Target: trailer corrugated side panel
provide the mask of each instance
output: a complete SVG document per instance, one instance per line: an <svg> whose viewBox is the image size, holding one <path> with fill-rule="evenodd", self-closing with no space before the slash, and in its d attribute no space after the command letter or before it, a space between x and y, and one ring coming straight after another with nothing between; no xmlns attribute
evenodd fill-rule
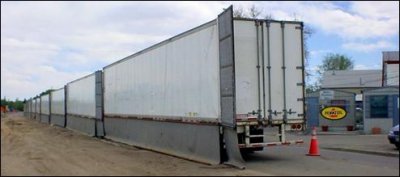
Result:
<svg viewBox="0 0 400 177"><path fill-rule="evenodd" d="M32 118L33 118L33 111L34 113L33 108L33 100L32 97L29 101L29 114L30 112L29 117Z"/></svg>
<svg viewBox="0 0 400 177"><path fill-rule="evenodd" d="M36 106L37 102L36 99L33 99L33 106L32 104L33 107L32 112L35 114L37 111L37 107Z"/></svg>
<svg viewBox="0 0 400 177"><path fill-rule="evenodd" d="M30 113L30 118L33 118L35 106L34 108L35 104L34 106L34 99L31 99L30 102L30 111L31 115Z"/></svg>
<svg viewBox="0 0 400 177"><path fill-rule="evenodd" d="M50 113L50 105L49 103L50 99L49 94L45 94L47 95L42 95L40 99L41 99L41 114L49 115Z"/></svg>
<svg viewBox="0 0 400 177"><path fill-rule="evenodd" d="M220 163L220 129L218 122L220 117L219 86L219 53L217 24L214 20L155 45L108 66L104 67L104 123L106 136L111 139L193 160L214 164Z"/></svg>
<svg viewBox="0 0 400 177"><path fill-rule="evenodd" d="M30 109L30 99L28 99L26 103L27 105L27 111L29 117Z"/></svg>
<svg viewBox="0 0 400 177"><path fill-rule="evenodd" d="M41 119L41 100L39 96L37 99L36 97L36 108L35 119L38 121L42 120Z"/></svg>
<svg viewBox="0 0 400 177"><path fill-rule="evenodd" d="M40 113L40 98L36 98L35 101L35 113L38 114Z"/></svg>
<svg viewBox="0 0 400 177"><path fill-rule="evenodd" d="M57 114L64 115L65 113L65 95L64 88L61 88L61 89L53 91L51 94L51 114Z"/></svg>
<svg viewBox="0 0 400 177"><path fill-rule="evenodd" d="M105 115L140 116L166 116L172 118L182 117L201 118L216 122L220 116L219 91L219 86L218 33L216 24L214 24L179 38L171 42L167 42L141 54L128 58L123 61L104 68L104 81L105 89L104 104L105 108L104 111Z"/></svg>
<svg viewBox="0 0 400 177"><path fill-rule="evenodd" d="M67 100L67 113L70 114L85 116L94 118L95 116L95 76L96 75L92 74L91 75L84 77L80 79L67 84L68 85Z"/></svg>

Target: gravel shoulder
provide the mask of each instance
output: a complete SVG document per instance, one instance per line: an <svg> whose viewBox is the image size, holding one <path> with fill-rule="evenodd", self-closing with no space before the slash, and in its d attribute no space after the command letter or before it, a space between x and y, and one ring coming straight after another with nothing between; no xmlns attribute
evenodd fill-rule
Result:
<svg viewBox="0 0 400 177"><path fill-rule="evenodd" d="M171 176L192 175L227 175L244 176L259 175L266 176L268 174L246 169L247 170L240 170L224 165L220 165L212 166L194 162L155 152L141 149L135 147L87 136L71 130L55 126L51 126L22 117L22 113L10 113L1 119L1 176L15 175L42 176L75 175L128 175L132 176L155 175Z"/></svg>

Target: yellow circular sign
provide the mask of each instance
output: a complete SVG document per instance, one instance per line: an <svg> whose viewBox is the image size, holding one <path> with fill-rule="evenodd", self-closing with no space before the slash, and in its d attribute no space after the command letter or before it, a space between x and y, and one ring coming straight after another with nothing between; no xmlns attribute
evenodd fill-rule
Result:
<svg viewBox="0 0 400 177"><path fill-rule="evenodd" d="M343 119L346 115L347 114L346 110L340 107L325 107L325 108L321 110L321 116L327 119L332 120L338 120Z"/></svg>

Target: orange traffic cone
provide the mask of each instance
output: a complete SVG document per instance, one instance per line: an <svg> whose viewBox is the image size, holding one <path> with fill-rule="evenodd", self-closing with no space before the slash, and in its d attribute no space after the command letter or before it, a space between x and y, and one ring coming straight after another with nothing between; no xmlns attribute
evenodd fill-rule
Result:
<svg viewBox="0 0 400 177"><path fill-rule="evenodd" d="M316 135L316 129L317 128L313 127L312 137L311 140L309 152L307 155L310 156L320 156L319 152L318 141Z"/></svg>

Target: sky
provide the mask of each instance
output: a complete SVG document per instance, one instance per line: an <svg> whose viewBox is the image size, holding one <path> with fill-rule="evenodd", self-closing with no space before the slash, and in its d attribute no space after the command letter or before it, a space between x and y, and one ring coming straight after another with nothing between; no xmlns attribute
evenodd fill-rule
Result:
<svg viewBox="0 0 400 177"><path fill-rule="evenodd" d="M277 20L299 20L304 22L313 32L307 43L310 54L308 67L313 75L327 53L340 53L348 56L354 61L355 69L382 69L382 51L399 51L399 2L348 1L298 2L294 1L282 2L237 1L187 2L141 2L137 1L129 2L96 2L92 1L82 2L7 2L1 1L1 97L13 100L17 98L21 100L33 97L48 89L59 89L69 82L95 72L110 64L136 52L214 19L227 7L232 4L236 8L248 9L253 5L263 11L260 18L270 15ZM312 83L316 77L311 77L306 83Z"/></svg>

